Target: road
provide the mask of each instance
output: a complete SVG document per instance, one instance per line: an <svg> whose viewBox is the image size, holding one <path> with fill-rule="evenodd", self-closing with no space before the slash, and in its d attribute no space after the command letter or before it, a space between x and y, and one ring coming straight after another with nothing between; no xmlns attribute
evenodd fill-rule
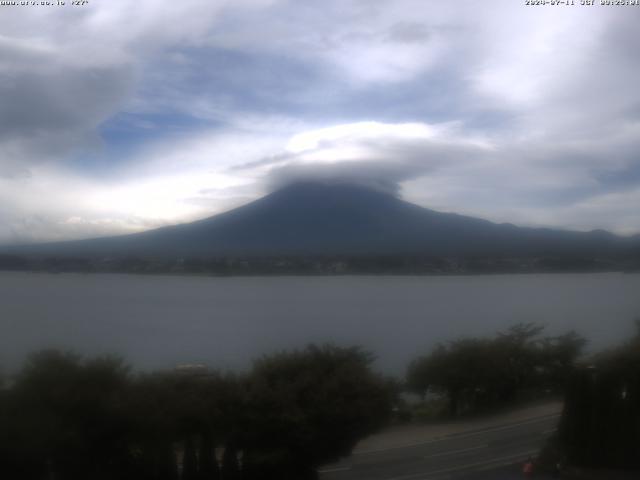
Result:
<svg viewBox="0 0 640 480"><path fill-rule="evenodd" d="M513 423L500 425L481 430L462 433L409 445L357 453L340 463L320 470L320 480L441 480L445 479L476 480L503 480L523 478L519 466L530 456L535 456L556 427L560 415L552 414Z"/></svg>

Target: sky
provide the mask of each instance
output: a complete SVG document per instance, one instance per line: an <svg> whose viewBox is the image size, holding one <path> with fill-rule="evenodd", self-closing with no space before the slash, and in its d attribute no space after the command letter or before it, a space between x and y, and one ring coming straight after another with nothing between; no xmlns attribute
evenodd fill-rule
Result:
<svg viewBox="0 0 640 480"><path fill-rule="evenodd" d="M460 0L453 2L422 0L90 0L84 6L58 5L56 0L49 5L0 1L0 244L70 239L133 232L210 216L254 200L283 185L297 180L347 181L383 188L406 200L436 210L472 215L498 222L587 230L602 228L622 234L640 233L640 54L640 6L528 5L522 0Z"/></svg>

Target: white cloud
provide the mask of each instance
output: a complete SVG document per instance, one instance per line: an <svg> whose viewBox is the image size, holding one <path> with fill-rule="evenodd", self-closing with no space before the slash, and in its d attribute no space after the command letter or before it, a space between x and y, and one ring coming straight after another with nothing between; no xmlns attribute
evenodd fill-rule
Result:
<svg viewBox="0 0 640 480"><path fill-rule="evenodd" d="M154 0L112 0L108 2L95 2L83 8L4 7L0 23L0 96L3 100L3 107L0 111L0 173L44 160L63 160L76 149L85 149L96 141L96 129L99 124L117 112L133 99L136 83L144 73L146 64L170 46L198 44L215 25L216 20L225 9L263 8L275 2L266 0L210 1L189 0L165 3L160 7Z"/></svg>

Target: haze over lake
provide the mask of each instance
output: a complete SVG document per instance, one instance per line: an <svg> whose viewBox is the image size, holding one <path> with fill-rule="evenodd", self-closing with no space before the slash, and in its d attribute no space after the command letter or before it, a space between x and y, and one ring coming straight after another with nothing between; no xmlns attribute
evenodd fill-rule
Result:
<svg viewBox="0 0 640 480"><path fill-rule="evenodd" d="M623 341L633 330L632 320L640 315L640 275L615 273L597 274L548 274L465 276L225 277L207 277L12 273L0 271L0 369L14 370L29 352L46 347L72 349L85 354L118 353L137 368L164 368L183 363L205 363L212 367L240 369L248 366L252 358L283 348L301 347L310 342L335 342L342 345L358 344L378 355L377 368L387 373L402 374L409 360L428 351L435 343L465 335L490 335L515 323L533 321L547 325L550 335L574 329L588 338L590 351Z"/></svg>

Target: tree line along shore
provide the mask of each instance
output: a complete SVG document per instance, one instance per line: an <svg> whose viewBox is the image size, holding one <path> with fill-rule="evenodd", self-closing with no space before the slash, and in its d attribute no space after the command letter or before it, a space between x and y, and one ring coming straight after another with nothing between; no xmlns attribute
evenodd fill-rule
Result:
<svg viewBox="0 0 640 480"><path fill-rule="evenodd" d="M0 271L22 271L64 273L122 273L145 274L180 274L222 276L263 275L336 275L359 274L437 275L466 274L571 272L600 272L613 271L640 272L640 255L595 257L581 255L517 256L502 255L498 256L467 255L462 256L394 255L285 255L198 257L158 257L126 256L100 257L0 254Z"/></svg>

